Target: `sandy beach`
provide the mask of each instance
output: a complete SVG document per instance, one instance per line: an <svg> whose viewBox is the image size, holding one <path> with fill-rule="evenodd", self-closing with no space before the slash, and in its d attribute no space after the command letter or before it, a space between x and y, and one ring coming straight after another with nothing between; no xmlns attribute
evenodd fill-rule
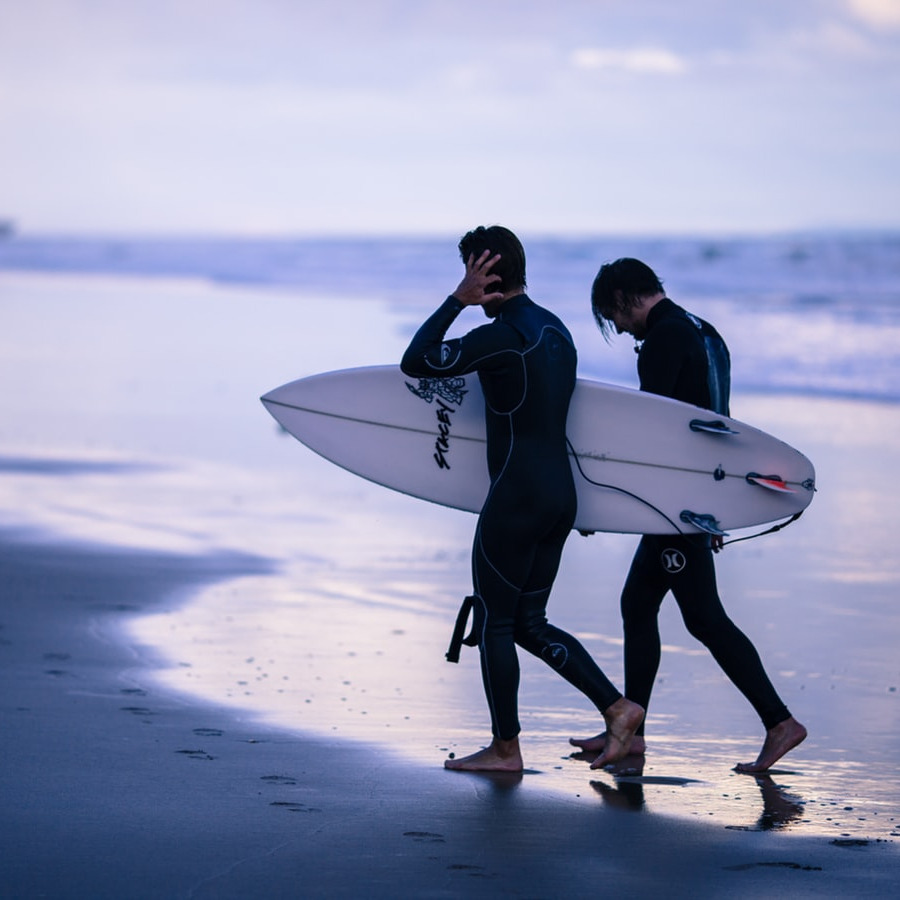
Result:
<svg viewBox="0 0 900 900"><path fill-rule="evenodd" d="M153 650L121 641L121 619L149 610L168 596L260 568L259 561L237 557L184 557L28 540L6 533L3 542L3 833L0 873L4 897L136 897L359 896L492 896L553 897L616 888L641 896L755 896L768 891L790 896L889 896L897 884L896 823L869 821L865 836L841 837L843 825L829 833L811 806L825 805L836 821L856 818L846 806L869 803L850 770L840 780L854 792L835 800L819 793L829 766L820 754L798 751L796 764L760 779L726 774L724 747L693 745L697 766L682 745L678 763L666 751L641 779L590 773L584 761L570 760L561 740L550 760L518 777L463 775L441 771L437 753L412 759L390 744L326 737L261 725L253 715L187 698L159 688L148 674L159 662ZM666 795L687 795L702 791L710 815L698 815L691 800L660 813ZM813 818L817 827L789 829L792 820ZM420 686L438 677L423 671Z"/></svg>
<svg viewBox="0 0 900 900"><path fill-rule="evenodd" d="M415 501L354 478L279 435L256 399L267 388L313 371L396 360L406 341L401 327L380 308L337 299L311 317L291 294L190 283L1 274L5 313L0 370L3 385L0 466L0 746L0 895L13 898L350 897L556 896L618 889L634 896L893 896L900 885L900 693L897 534L900 504L894 466L900 447L900 410L891 404L822 398L734 394L733 413L801 448L817 465L819 493L805 517L782 533L729 547L717 563L725 607L752 638L791 711L810 728L810 738L766 776L737 776L730 767L755 756L763 736L752 712L666 603L661 621L665 653L648 723L648 756L620 773L594 772L566 739L599 731L598 717L571 689L533 660L523 660L523 776L467 776L440 768L447 753L470 752L489 738L474 650L453 667L442 660L456 607L466 591L473 517ZM554 620L575 633L621 685L621 631L616 602L636 539L623 535L572 536L551 603ZM359 335L340 344L321 342L319 325L352 319Z"/></svg>

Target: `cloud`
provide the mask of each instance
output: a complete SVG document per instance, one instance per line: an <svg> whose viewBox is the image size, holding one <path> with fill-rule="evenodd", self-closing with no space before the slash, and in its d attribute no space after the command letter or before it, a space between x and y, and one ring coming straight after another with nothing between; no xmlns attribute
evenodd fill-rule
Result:
<svg viewBox="0 0 900 900"><path fill-rule="evenodd" d="M900 0L762 0L741 4L660 0L454 0L329 0L160 0L150 5L108 0L31 0L13 5L0 30L0 215L14 215L25 228L192 230L228 228L286 230L454 229L473 215L549 229L602 228L609 221L638 228L779 227L828 221L897 221L899 182L895 173L899 131L886 111L897 98ZM665 152L646 138L648 131L666 136Z"/></svg>
<svg viewBox="0 0 900 900"><path fill-rule="evenodd" d="M651 48L639 48L628 50L618 50L595 48L580 48L571 53L571 61L577 69L605 69L639 73L675 75L684 73L688 67L684 59L667 50Z"/></svg>
<svg viewBox="0 0 900 900"><path fill-rule="evenodd" d="M876 28L891 29L900 27L900 0L849 0L850 11L867 24Z"/></svg>

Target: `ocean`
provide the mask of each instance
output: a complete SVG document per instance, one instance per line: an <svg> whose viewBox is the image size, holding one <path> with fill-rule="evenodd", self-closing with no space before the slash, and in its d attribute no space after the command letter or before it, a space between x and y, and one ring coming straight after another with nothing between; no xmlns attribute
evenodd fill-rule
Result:
<svg viewBox="0 0 900 900"><path fill-rule="evenodd" d="M610 349L595 344L589 306L590 284L600 264L622 256L635 256L647 262L662 279L671 298L714 322L732 349L735 390L864 398L897 403L900 395L900 233L867 234L792 234L765 237L701 238L559 238L523 237L528 255L530 296L559 314L579 338L581 371L584 376L633 385L634 361L623 339ZM315 303L336 295L384 303L407 322L409 329L458 282L460 268L453 238L199 239L58 238L25 236L0 241L0 270L204 280L222 284L296 291Z"/></svg>

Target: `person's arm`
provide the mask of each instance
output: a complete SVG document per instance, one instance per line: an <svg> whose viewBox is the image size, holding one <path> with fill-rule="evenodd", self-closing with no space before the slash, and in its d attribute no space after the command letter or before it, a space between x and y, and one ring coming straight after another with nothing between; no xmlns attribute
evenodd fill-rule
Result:
<svg viewBox="0 0 900 900"><path fill-rule="evenodd" d="M503 298L500 292L488 292L491 286L500 276L490 274L490 269L500 257L486 251L477 260L471 257L466 261L466 273L456 289L416 332L401 361L401 369L405 374L415 377L444 377L471 372L491 354L503 349L502 330L486 326L475 329L463 338L445 341L443 337L465 306L482 305Z"/></svg>
<svg viewBox="0 0 900 900"><path fill-rule="evenodd" d="M400 367L406 375L414 377L425 377L443 374L452 375L454 371L445 371L449 362L451 368L459 354L458 348L459 340L444 342L443 337L464 307L456 297L451 295L444 302L419 328L402 357Z"/></svg>

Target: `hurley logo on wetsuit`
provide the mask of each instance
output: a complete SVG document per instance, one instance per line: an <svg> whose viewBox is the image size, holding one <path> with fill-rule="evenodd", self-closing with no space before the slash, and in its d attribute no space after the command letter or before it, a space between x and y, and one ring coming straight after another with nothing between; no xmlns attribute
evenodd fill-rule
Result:
<svg viewBox="0 0 900 900"><path fill-rule="evenodd" d="M674 574L679 572L686 567L686 558L682 552L673 548L667 548L662 551L660 559L661 563L667 572Z"/></svg>

